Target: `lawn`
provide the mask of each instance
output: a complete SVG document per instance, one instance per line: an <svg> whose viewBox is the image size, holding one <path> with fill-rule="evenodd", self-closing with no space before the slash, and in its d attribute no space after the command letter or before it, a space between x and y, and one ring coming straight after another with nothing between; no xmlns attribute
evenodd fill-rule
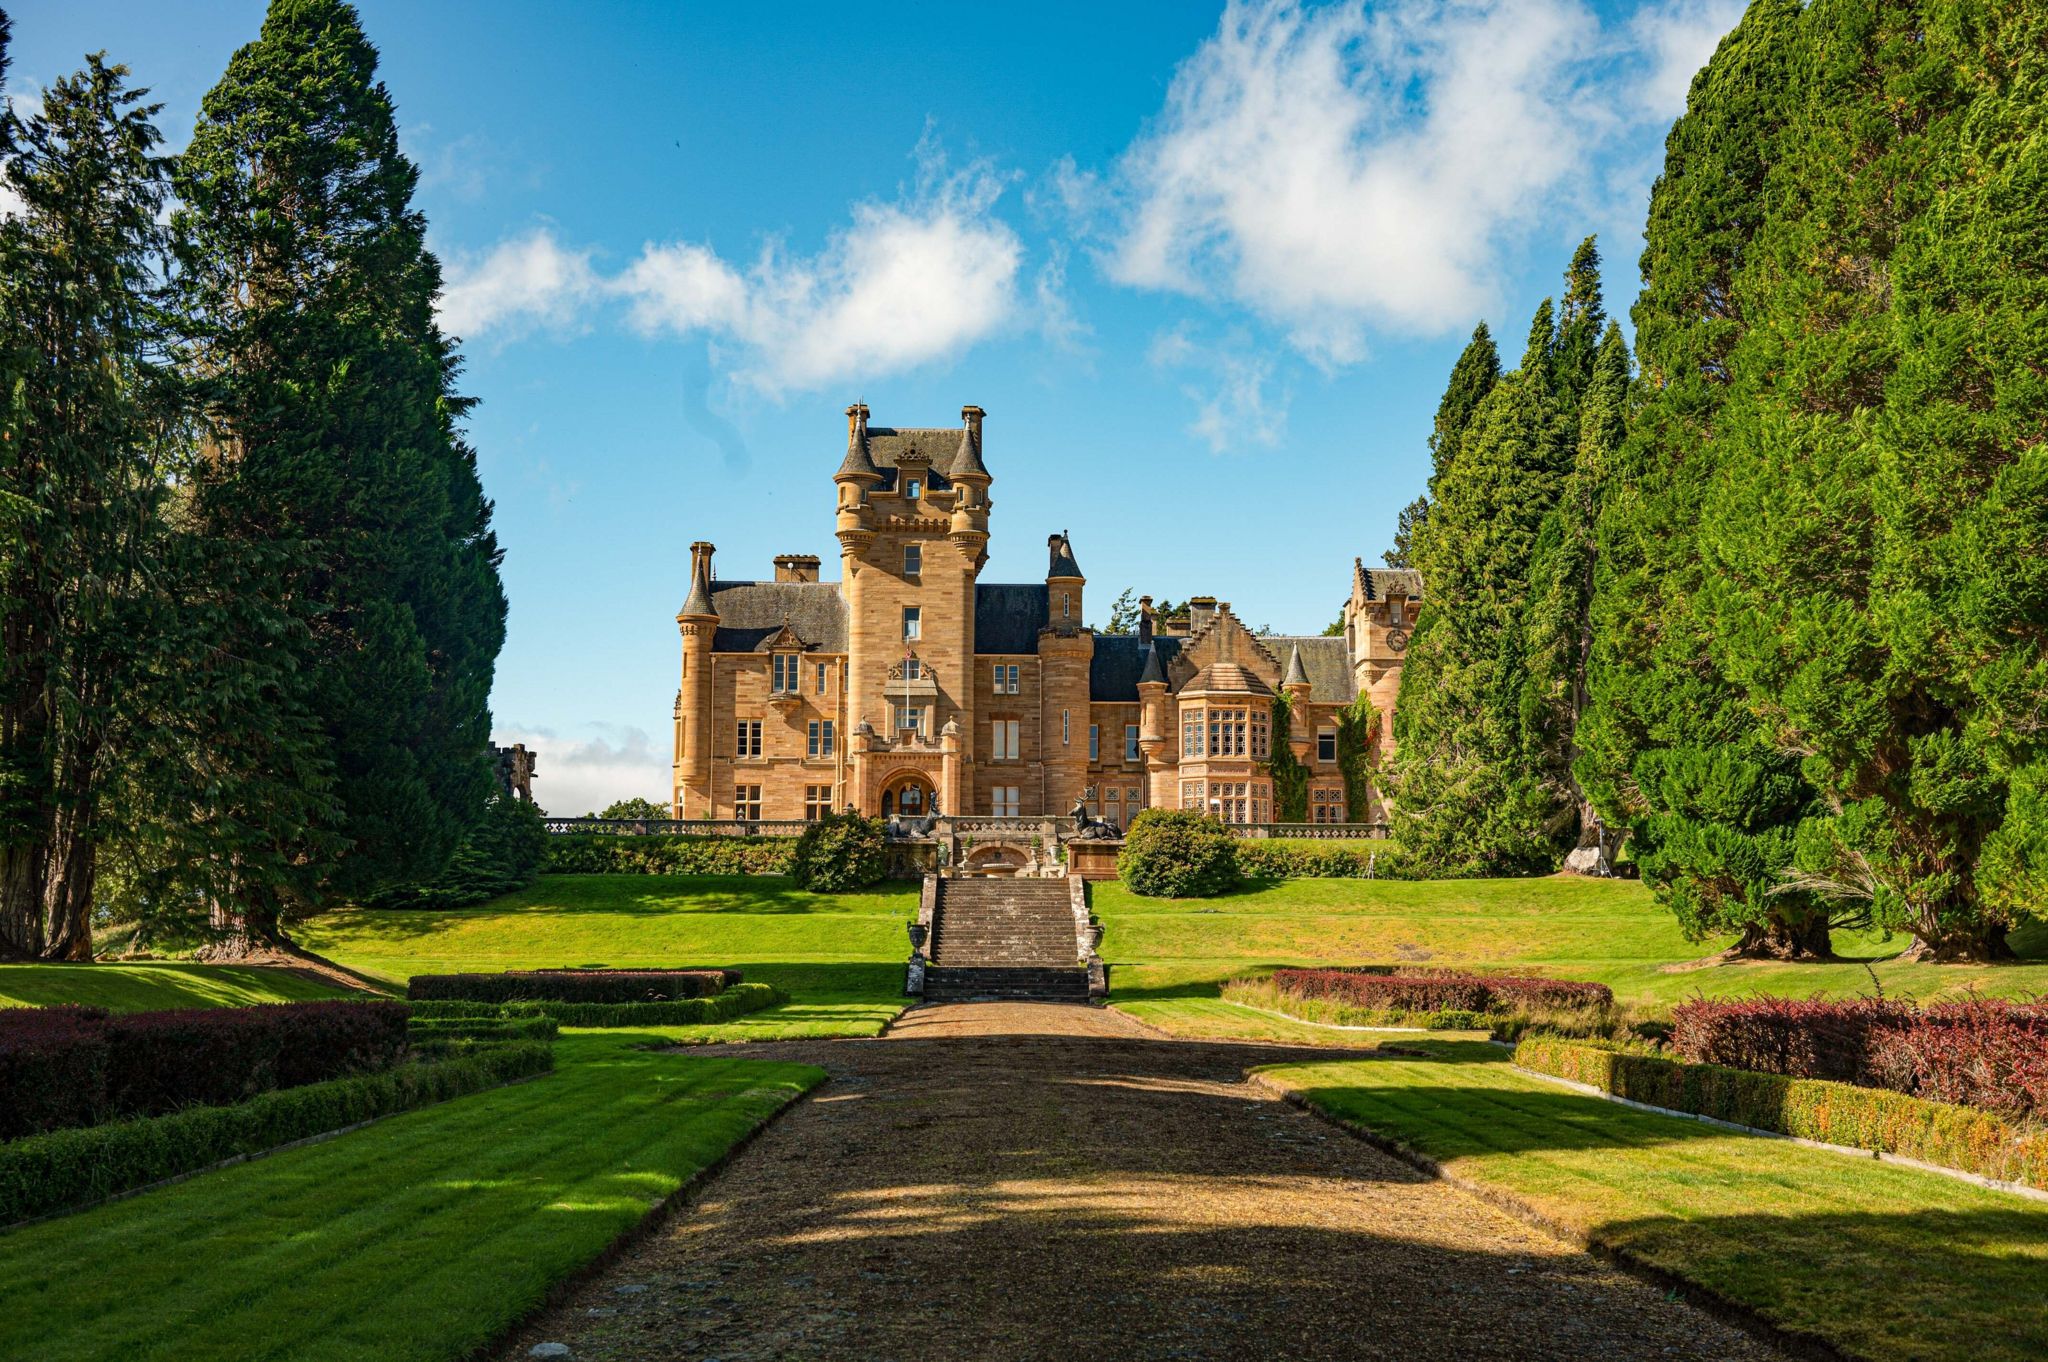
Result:
<svg viewBox="0 0 2048 1362"><path fill-rule="evenodd" d="M433 1360L467 1355L525 1317L560 1279L592 1261L657 1205L785 1104L824 1078L821 1070L799 1065L688 1058L639 1048L672 1032L578 1032L558 1042L555 1074L397 1117L336 1139L212 1173L156 1192L0 1235L0 1356L62 1360L263 1358Z"/></svg>
<svg viewBox="0 0 2048 1362"><path fill-rule="evenodd" d="M783 877L545 876L535 887L477 907L446 911L344 909L298 923L293 933L306 947L400 990L413 974L569 966L737 966L749 980L773 984L790 994L793 1002L715 1027L691 1028L691 1040L782 1039L805 1035L875 1035L902 1007L903 962L910 951L904 925L916 913L917 887L900 883L834 895L804 893Z"/></svg>
<svg viewBox="0 0 2048 1362"><path fill-rule="evenodd" d="M1211 996L1232 976L1285 964L1413 963L1435 965L1529 966L1547 974L1606 982L1624 1003L1668 1004L1692 995L1854 993L1870 990L1873 972L1887 994L1924 998L1970 989L2004 995L2048 993L2048 923L2034 923L2013 935L2021 962L1991 966L1932 965L1891 960L1908 942L1838 933L1839 962L1826 964L1747 963L1673 973L1663 967L1700 958L1728 942L1688 943L1672 918L1640 883L1559 876L1539 879L1432 881L1298 880L1264 885L1209 900L1160 900L1137 897L1115 882L1091 886L1093 907L1106 926L1102 950L1112 965L1112 998L1148 1021L1174 1012L1147 1006L1153 1000Z"/></svg>
<svg viewBox="0 0 2048 1362"><path fill-rule="evenodd" d="M234 1006L348 996L343 990L287 970L267 968L220 967L174 962L0 965L0 1006L46 1006L65 1003L93 1004L122 1012L176 1008Z"/></svg>
<svg viewBox="0 0 2048 1362"><path fill-rule="evenodd" d="M1552 1223L1746 1305L1785 1329L1821 1335L1854 1356L2018 1361L2048 1356L2048 1205L1927 1173L1735 1133L1583 1096L1513 1070L1497 1048L1481 1043L1403 1040L1388 1043L1429 1052L1433 1058L1387 1058L1275 1067L1261 1072L1317 1107L1430 1156L1456 1177L1508 1193Z"/></svg>

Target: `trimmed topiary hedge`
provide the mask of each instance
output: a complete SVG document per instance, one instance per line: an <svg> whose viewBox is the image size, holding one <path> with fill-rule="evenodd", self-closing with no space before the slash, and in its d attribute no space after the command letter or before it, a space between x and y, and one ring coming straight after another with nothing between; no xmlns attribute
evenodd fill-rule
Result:
<svg viewBox="0 0 2048 1362"><path fill-rule="evenodd" d="M1633 1101L1825 1143L1881 1152L2048 1190L2048 1131L2018 1127L1988 1112L1890 1091L1629 1053L1586 1042L1532 1036L1518 1044L1513 1058L1520 1067L1583 1083Z"/></svg>
<svg viewBox="0 0 2048 1362"><path fill-rule="evenodd" d="M427 1040L462 1040L485 1041L538 1040L551 1042L558 1036L559 1024L554 1018L539 1015L506 1017L501 1015L490 1017L414 1017L409 1031L415 1045Z"/></svg>
<svg viewBox="0 0 2048 1362"><path fill-rule="evenodd" d="M0 1225L70 1209L241 1156L252 1155L358 1123L469 1094L550 1070L553 1050L545 1043L526 1041L488 1047L442 1063L400 1065L392 1069L262 1094L236 1106L191 1108L167 1115L51 1132L0 1145Z"/></svg>
<svg viewBox="0 0 2048 1362"><path fill-rule="evenodd" d="M1118 859L1118 876L1133 893L1149 897L1192 898L1216 896L1237 887L1240 878L1234 840L1219 820L1193 811L1146 809L1132 821Z"/></svg>
<svg viewBox="0 0 2048 1362"><path fill-rule="evenodd" d="M294 1088L351 1074L387 1069L402 1057L407 1041L407 1009L399 1003L335 1001L105 1015L90 1009L10 1009L0 1012L0 1139L127 1117L158 1115L189 1106L233 1104L267 1091Z"/></svg>
<svg viewBox="0 0 2048 1362"><path fill-rule="evenodd" d="M838 893L878 883L887 875L888 861L884 822L850 810L826 816L811 825L797 838L792 852L790 871L799 888L812 892Z"/></svg>
<svg viewBox="0 0 2048 1362"><path fill-rule="evenodd" d="M553 835L548 840L541 869L546 873L570 874L783 875L790 875L798 839L783 837L707 837L653 834L642 835L584 834Z"/></svg>
<svg viewBox="0 0 2048 1362"><path fill-rule="evenodd" d="M408 999L415 1001L457 1001L482 1002L541 1001L616 1004L670 1001L707 997L741 982L742 973L732 969L653 970L555 970L413 976L408 983Z"/></svg>
<svg viewBox="0 0 2048 1362"><path fill-rule="evenodd" d="M481 1020L496 1018L546 1017L563 1026L595 1028L612 1027L694 1025L726 1021L788 1000L786 995L767 984L741 983L709 997L686 1000L615 1004L544 1001L517 1001L501 1003L462 1001L424 1001L413 1004L416 1019Z"/></svg>

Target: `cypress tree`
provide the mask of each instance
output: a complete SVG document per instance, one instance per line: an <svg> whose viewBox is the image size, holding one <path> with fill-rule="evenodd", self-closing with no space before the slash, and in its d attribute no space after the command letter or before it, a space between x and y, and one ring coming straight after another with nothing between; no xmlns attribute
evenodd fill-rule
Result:
<svg viewBox="0 0 2048 1362"><path fill-rule="evenodd" d="M1644 877L1694 939L1736 933L1738 953L1786 956L1825 954L1829 946L1829 908L1816 894L1787 885L1800 824L1818 805L1794 758L1776 749L1714 657L1715 624L1701 602L1710 577L1702 562L1701 520L1720 457L1715 441L1728 393L1731 357L1748 323L1735 283L1763 218L1765 181L1793 103L1791 86L1801 39L1799 0L1756 0L1691 85L1687 110L1667 135L1665 167L1653 191L1641 265L1643 289L1633 310L1643 393L1598 520L1587 710L1578 728L1575 773L1590 802L1609 825L1631 829L1633 857Z"/></svg>
<svg viewBox="0 0 2048 1362"><path fill-rule="evenodd" d="M1457 359L1438 407L1428 442L1433 465L1426 493L1403 509L1398 518L1394 549L1383 555L1389 567L1411 568L1417 566L1432 504L1456 459L1459 440L1477 408L1500 377L1499 354L1485 322L1481 320Z"/></svg>
<svg viewBox="0 0 2048 1362"><path fill-rule="evenodd" d="M11 380L5 439L0 441L0 497L13 527L0 550L0 950L19 955L90 959L96 851L106 832L106 788L123 740L127 696L156 663L153 562L171 465L181 445L178 401L158 288L168 246L159 220L168 181L144 92L126 88L126 70L93 55L83 70L52 85L32 121L0 113L10 156L3 174L24 210L0 227L0 346Z"/></svg>
<svg viewBox="0 0 2048 1362"><path fill-rule="evenodd" d="M186 281L209 392L215 455L195 487L194 512L209 534L240 546L275 573L270 596L293 605L309 709L321 722L343 847L323 878L326 891L357 895L438 872L490 794L488 693L505 614L490 512L459 424L470 403L454 391L460 360L433 317L440 267L424 246L424 219L410 203L418 175L398 149L394 111L354 9L340 0L273 0L257 40L242 48L204 102L196 133L179 166Z"/></svg>
<svg viewBox="0 0 2048 1362"><path fill-rule="evenodd" d="M1805 15L1809 49L1797 117L1767 186L1768 215L1736 285L1749 325L1731 356L1733 390L1719 438L1728 467L1705 517L1718 657L1779 749L1797 753L1826 807L1801 830L1799 882L1912 934L1916 953L1947 960L2006 956L2009 928L2036 910L2044 830L2037 794L2048 771L2048 552L2048 283L2040 191L2048 179L2048 17L2034 7L1820 0Z"/></svg>

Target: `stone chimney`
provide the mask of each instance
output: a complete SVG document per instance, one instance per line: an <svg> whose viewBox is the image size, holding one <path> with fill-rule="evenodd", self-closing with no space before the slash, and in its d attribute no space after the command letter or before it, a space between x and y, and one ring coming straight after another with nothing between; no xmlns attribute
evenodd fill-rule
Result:
<svg viewBox="0 0 2048 1362"><path fill-rule="evenodd" d="M1148 594L1140 598L1137 634L1140 647L1144 648L1151 644L1154 634L1154 613L1152 605L1152 599Z"/></svg>
<svg viewBox="0 0 2048 1362"><path fill-rule="evenodd" d="M1187 604L1189 613L1189 634L1199 634L1213 619L1217 610L1217 599L1212 596L1195 596L1190 598Z"/></svg>
<svg viewBox="0 0 2048 1362"><path fill-rule="evenodd" d="M782 554L774 558L774 581L780 583L819 582L820 558L814 555L792 554Z"/></svg>

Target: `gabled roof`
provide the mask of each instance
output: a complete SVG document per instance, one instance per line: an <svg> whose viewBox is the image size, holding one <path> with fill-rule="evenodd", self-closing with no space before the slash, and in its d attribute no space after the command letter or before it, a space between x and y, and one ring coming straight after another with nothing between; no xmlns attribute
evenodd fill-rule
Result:
<svg viewBox="0 0 2048 1362"><path fill-rule="evenodd" d="M710 584L711 602L720 618L713 645L715 652L753 652L788 627L808 649L831 653L844 653L847 639L847 610L837 582L716 581Z"/></svg>
<svg viewBox="0 0 2048 1362"><path fill-rule="evenodd" d="M1383 601L1396 593L1417 601L1423 598L1423 580L1420 572L1413 569L1398 569L1388 568L1366 569L1360 560L1354 560L1354 575L1362 589L1365 599Z"/></svg>
<svg viewBox="0 0 2048 1362"><path fill-rule="evenodd" d="M761 652L804 650L814 647L813 643L803 638L785 618L783 625L754 645L754 651Z"/></svg>
<svg viewBox="0 0 2048 1362"><path fill-rule="evenodd" d="M1048 588L1043 584L977 583L975 605L975 649L978 654L1035 654L1038 649L1038 635L1049 619Z"/></svg>
<svg viewBox="0 0 2048 1362"><path fill-rule="evenodd" d="M1356 682L1345 640L1342 636L1275 636L1261 640L1279 651L1290 651L1298 656L1311 687L1310 701L1319 704L1348 704L1357 696Z"/></svg>

